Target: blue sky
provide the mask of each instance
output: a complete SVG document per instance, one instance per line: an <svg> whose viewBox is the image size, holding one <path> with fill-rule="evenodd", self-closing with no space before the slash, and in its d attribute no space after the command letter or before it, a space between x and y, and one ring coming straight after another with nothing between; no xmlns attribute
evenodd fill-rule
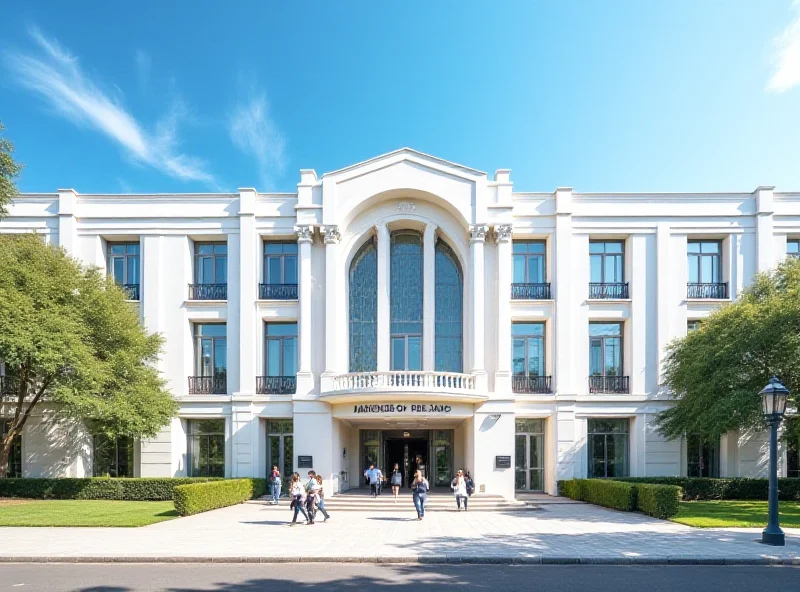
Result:
<svg viewBox="0 0 800 592"><path fill-rule="evenodd" d="M800 4L789 0L622 1L565 1L241 2L138 2L14 2L4 8L0 53L0 119L26 168L18 184L22 191L48 191L70 186L81 192L159 192L228 191L255 185L260 190L295 191L300 168L313 168L320 174L405 146L491 173L498 168L511 168L516 191L551 191L557 186L573 186L579 191L749 191L763 183L800 191Z"/></svg>

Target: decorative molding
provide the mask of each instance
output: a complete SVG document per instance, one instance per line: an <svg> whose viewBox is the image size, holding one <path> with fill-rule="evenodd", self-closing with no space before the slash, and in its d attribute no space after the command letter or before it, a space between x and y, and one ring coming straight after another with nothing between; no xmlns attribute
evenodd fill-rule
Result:
<svg viewBox="0 0 800 592"><path fill-rule="evenodd" d="M341 239L341 235L337 225L332 225L330 226L322 226L321 231L325 244L338 244Z"/></svg>
<svg viewBox="0 0 800 592"><path fill-rule="evenodd" d="M297 235L297 239L298 243L312 243L314 235L314 225L299 225L294 227L294 230Z"/></svg>
<svg viewBox="0 0 800 592"><path fill-rule="evenodd" d="M485 242L487 234L489 230L488 225L484 224L479 224L475 225L469 225L470 238L470 242Z"/></svg>
<svg viewBox="0 0 800 592"><path fill-rule="evenodd" d="M407 213L411 213L415 212L416 208L416 203L409 201L403 201L398 204L396 208L398 212Z"/></svg>
<svg viewBox="0 0 800 592"><path fill-rule="evenodd" d="M510 224L501 224L499 225L495 225L494 228L495 239L497 243L505 242L509 242L511 239L513 226Z"/></svg>

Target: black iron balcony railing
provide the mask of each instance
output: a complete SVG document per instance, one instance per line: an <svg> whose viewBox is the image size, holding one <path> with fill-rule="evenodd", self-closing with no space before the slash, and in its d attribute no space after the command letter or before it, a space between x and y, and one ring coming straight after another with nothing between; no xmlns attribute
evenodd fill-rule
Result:
<svg viewBox="0 0 800 592"><path fill-rule="evenodd" d="M120 287L124 291L127 300L136 301L140 300L140 287L138 283L136 284L121 284Z"/></svg>
<svg viewBox="0 0 800 592"><path fill-rule="evenodd" d="M296 376L258 376L256 379L256 394L294 394L296 391Z"/></svg>
<svg viewBox="0 0 800 592"><path fill-rule="evenodd" d="M189 300L227 300L227 284L189 284Z"/></svg>
<svg viewBox="0 0 800 592"><path fill-rule="evenodd" d="M589 376L589 393L595 393L629 394L629 376Z"/></svg>
<svg viewBox="0 0 800 592"><path fill-rule="evenodd" d="M628 282L623 283L589 283L589 299L628 299L629 297Z"/></svg>
<svg viewBox="0 0 800 592"><path fill-rule="evenodd" d="M0 395L9 396L16 396L18 393L18 388L19 384L17 380L9 377L4 377L0 376Z"/></svg>
<svg viewBox="0 0 800 592"><path fill-rule="evenodd" d="M298 300L298 284L263 284L259 284L259 298L262 299L285 300Z"/></svg>
<svg viewBox="0 0 800 592"><path fill-rule="evenodd" d="M512 390L516 393L543 394L552 393L551 382L551 376L512 376Z"/></svg>
<svg viewBox="0 0 800 592"><path fill-rule="evenodd" d="M227 394L227 381L225 377L190 376L189 379L189 394Z"/></svg>
<svg viewBox="0 0 800 592"><path fill-rule="evenodd" d="M727 283L687 283L687 298L694 299L727 299Z"/></svg>
<svg viewBox="0 0 800 592"><path fill-rule="evenodd" d="M512 283L511 288L511 299L536 300L548 300L551 298L550 291L550 283Z"/></svg>

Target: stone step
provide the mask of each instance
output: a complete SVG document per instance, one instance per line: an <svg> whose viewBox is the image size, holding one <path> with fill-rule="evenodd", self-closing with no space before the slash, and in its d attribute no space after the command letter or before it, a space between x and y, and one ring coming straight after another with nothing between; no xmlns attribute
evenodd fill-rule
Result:
<svg viewBox="0 0 800 592"><path fill-rule="evenodd" d="M405 512L414 511L413 498L408 494L399 496L396 503L392 496L381 496L374 498L368 496L348 495L335 495L325 500L326 510L333 512L345 511L362 512ZM536 504L513 500L507 500L499 496L473 496L469 501L469 511L505 511L534 510L539 508ZM437 511L457 511L457 506L454 497L450 495L435 495L429 497L426 504L426 510ZM273 507L271 503L271 498L265 497L251 502ZM284 509L288 507L289 501L283 497L276 509Z"/></svg>

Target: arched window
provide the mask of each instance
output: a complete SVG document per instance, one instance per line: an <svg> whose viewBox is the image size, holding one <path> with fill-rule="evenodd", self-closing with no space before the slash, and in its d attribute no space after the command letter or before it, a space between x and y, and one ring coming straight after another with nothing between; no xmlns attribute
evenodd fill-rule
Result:
<svg viewBox="0 0 800 592"><path fill-rule="evenodd" d="M423 298L423 263L422 240L420 233L414 231L402 230L391 234L390 265L390 298L391 370L421 370L422 366Z"/></svg>
<svg viewBox="0 0 800 592"><path fill-rule="evenodd" d="M373 240L368 240L358 251L351 264L349 274L349 311L350 319L349 332L350 372L377 371L377 250Z"/></svg>
<svg viewBox="0 0 800 592"><path fill-rule="evenodd" d="M463 278L459 262L451 247L444 240L438 240L435 249L435 371L463 372L463 330L462 326L463 288Z"/></svg>

